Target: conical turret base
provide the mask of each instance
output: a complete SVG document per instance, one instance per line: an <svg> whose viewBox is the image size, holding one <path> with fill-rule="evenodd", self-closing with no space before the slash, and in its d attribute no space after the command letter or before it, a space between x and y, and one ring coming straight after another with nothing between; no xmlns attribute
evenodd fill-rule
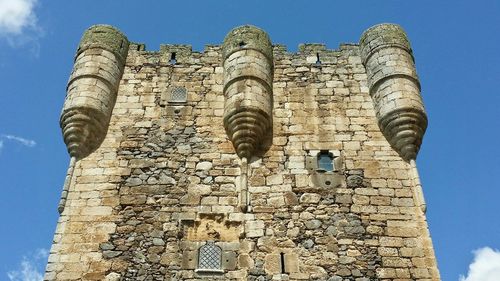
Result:
<svg viewBox="0 0 500 281"><path fill-rule="evenodd" d="M257 153L262 143L262 141L267 132L270 128L270 122L266 115L263 111L252 108L242 108L236 110L227 115L224 119L224 126L229 137L232 142L237 154L241 158L249 158Z"/></svg>
<svg viewBox="0 0 500 281"><path fill-rule="evenodd" d="M416 158L421 145L423 136L427 126L427 118L423 112L415 110L411 108L405 108L393 111L383 116L379 120L379 125L384 135L394 149L399 153L401 157L408 161Z"/></svg>

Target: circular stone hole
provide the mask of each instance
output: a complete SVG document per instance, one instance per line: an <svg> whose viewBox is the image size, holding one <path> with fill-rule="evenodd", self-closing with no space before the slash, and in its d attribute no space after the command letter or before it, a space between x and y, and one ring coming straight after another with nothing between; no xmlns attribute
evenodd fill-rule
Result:
<svg viewBox="0 0 500 281"><path fill-rule="evenodd" d="M179 114L180 113L180 109L175 109L174 112L175 114Z"/></svg>
<svg viewBox="0 0 500 281"><path fill-rule="evenodd" d="M327 185L331 185L331 182L329 181L325 181L326 186Z"/></svg>
<svg viewBox="0 0 500 281"><path fill-rule="evenodd" d="M240 42L239 43L239 47L245 47L246 45L247 44L243 41L242 41Z"/></svg>

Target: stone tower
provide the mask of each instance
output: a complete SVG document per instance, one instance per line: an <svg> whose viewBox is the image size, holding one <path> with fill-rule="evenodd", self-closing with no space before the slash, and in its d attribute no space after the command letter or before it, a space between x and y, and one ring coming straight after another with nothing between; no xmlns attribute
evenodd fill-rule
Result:
<svg viewBox="0 0 500 281"><path fill-rule="evenodd" d="M208 45L203 52L194 52L189 45L162 45L159 51L146 51L143 44L130 42L125 35L113 27L104 25L93 26L84 33L77 51L60 122L71 159L59 207L60 216L44 280L358 280L440 280L425 216L425 205L415 161L427 123L411 48L406 33L396 24L381 24L366 30L358 44L342 44L336 51L319 44L302 44L297 53L289 53L283 45L273 45L269 36L262 30L253 26L241 26L230 31L221 45Z"/></svg>

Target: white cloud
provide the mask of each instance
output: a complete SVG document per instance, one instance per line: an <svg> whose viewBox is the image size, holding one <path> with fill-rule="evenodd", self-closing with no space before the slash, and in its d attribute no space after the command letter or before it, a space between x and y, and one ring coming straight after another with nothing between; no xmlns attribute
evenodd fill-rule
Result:
<svg viewBox="0 0 500 281"><path fill-rule="evenodd" d="M5 143L7 142L5 141L13 141L25 146L30 147L35 147L36 145L36 141L32 140L17 136L11 135L0 135L0 152L6 147Z"/></svg>
<svg viewBox="0 0 500 281"><path fill-rule="evenodd" d="M9 140L13 140L18 142L28 147L32 147L36 146L36 142L33 140L27 139L25 138L12 135L2 135L2 137Z"/></svg>
<svg viewBox="0 0 500 281"><path fill-rule="evenodd" d="M38 0L0 0L0 34L6 34L17 35L21 34L24 30L36 27L37 22L37 18L34 12L34 8Z"/></svg>
<svg viewBox="0 0 500 281"><path fill-rule="evenodd" d="M39 47L38 39L43 36L44 33L42 28L38 24L38 20L35 12L35 8L38 4L38 0L0 0L0 39L4 39L12 47L18 47L28 45L31 47L31 51L33 55L38 56L40 45Z"/></svg>
<svg viewBox="0 0 500 281"><path fill-rule="evenodd" d="M14 270L8 272L7 275L10 281L43 281L43 272L45 263L48 256L48 251L45 249L38 249L36 252L27 257L25 256L23 257L18 269Z"/></svg>
<svg viewBox="0 0 500 281"><path fill-rule="evenodd" d="M465 278L462 274L460 277L460 281L498 281L500 277L500 251L489 247L484 247L473 251L474 257L473 262L469 266L469 270L467 275Z"/></svg>
<svg viewBox="0 0 500 281"><path fill-rule="evenodd" d="M5 141L13 141L18 143L24 146L29 147L31 148L36 146L37 145L36 141L13 135L0 135L0 151L1 153L2 149L6 147L5 143L7 142Z"/></svg>

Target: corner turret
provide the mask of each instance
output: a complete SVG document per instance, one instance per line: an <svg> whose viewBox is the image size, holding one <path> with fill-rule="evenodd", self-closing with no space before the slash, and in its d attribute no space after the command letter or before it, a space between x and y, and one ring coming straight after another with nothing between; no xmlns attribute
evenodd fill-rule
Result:
<svg viewBox="0 0 500 281"><path fill-rule="evenodd" d="M67 94L62 113L60 122L66 144L70 155L79 159L83 158L99 147L105 136L116 97L119 82L123 71L125 60L128 50L129 42L123 34L112 26L104 25L96 25L89 28L83 35L77 51L73 70L67 86Z"/></svg>
<svg viewBox="0 0 500 281"><path fill-rule="evenodd" d="M74 165L77 160L84 158L97 149L105 138L111 115L116 99L119 82L122 76L129 45L129 39L114 27L107 25L96 25L89 28L83 35L76 53L74 65L67 87L67 93L60 119L60 124L63 132L64 140L71 158L70 166L67 175L59 208L60 213L64 208L65 202Z"/></svg>
<svg viewBox="0 0 500 281"><path fill-rule="evenodd" d="M368 84L374 103L380 129L393 148L407 161L414 160L418 153L427 124L427 119L420 93L420 85L415 68L413 54L406 33L399 25L391 24L380 24L366 30L360 40L361 56L368 75Z"/></svg>

